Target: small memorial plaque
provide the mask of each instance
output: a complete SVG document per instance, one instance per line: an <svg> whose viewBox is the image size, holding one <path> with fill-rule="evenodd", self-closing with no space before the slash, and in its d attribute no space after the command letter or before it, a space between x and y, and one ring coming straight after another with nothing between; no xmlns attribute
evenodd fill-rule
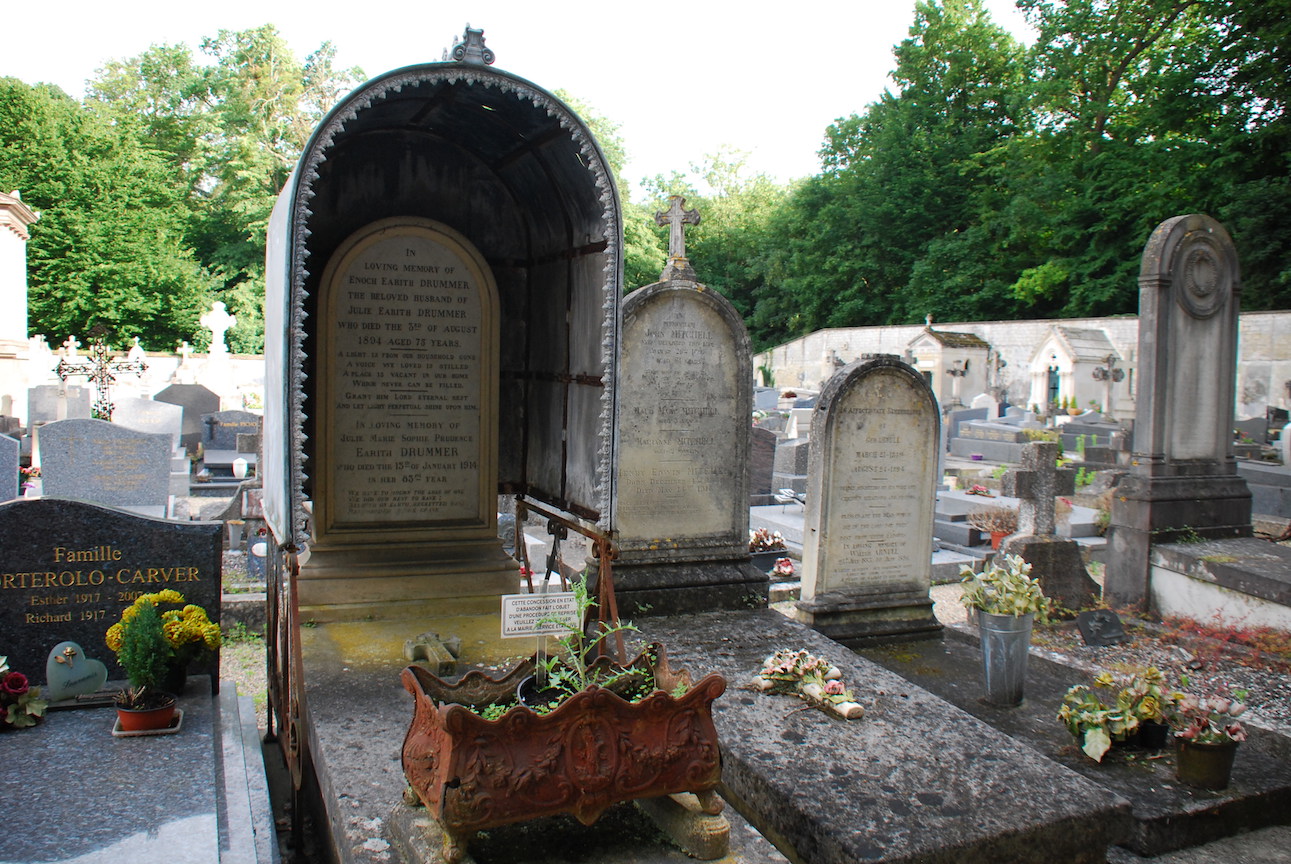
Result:
<svg viewBox="0 0 1291 864"><path fill-rule="evenodd" d="M1128 639L1122 623L1115 612L1104 608L1082 612L1077 616L1077 624L1085 644L1091 647L1103 647L1119 643Z"/></svg>
<svg viewBox="0 0 1291 864"><path fill-rule="evenodd" d="M564 633L567 629L579 627L577 606L572 592L558 592L543 594L515 594L502 596L501 638L513 638Z"/></svg>

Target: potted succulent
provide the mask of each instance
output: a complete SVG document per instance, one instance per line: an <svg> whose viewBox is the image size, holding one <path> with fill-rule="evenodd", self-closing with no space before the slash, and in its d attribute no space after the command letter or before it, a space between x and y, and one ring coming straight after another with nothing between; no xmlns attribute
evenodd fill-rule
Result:
<svg viewBox="0 0 1291 864"><path fill-rule="evenodd" d="M782 534L778 531L773 532L766 528L758 528L749 530L749 550L754 566L764 572L769 571L786 550L786 544Z"/></svg>
<svg viewBox="0 0 1291 864"><path fill-rule="evenodd" d="M586 636L582 626L562 625L561 652L545 661L531 658L497 680L472 670L455 683L445 682L419 666L409 666L401 674L403 685L414 696L414 714L402 748L402 764L409 786L408 803L423 803L444 832L443 858L451 864L465 856L465 840L477 830L558 813L570 813L589 826L613 803L685 792L696 793L705 813L718 813L722 806L714 791L720 779L720 756L710 708L727 684L721 676L711 674L694 683L685 669L671 669L661 645L652 645L629 663L597 655L609 636L632 625L600 625L594 636ZM585 578L572 583L580 622L596 604L588 595ZM542 669L546 679L529 688L524 683Z"/></svg>
<svg viewBox="0 0 1291 864"><path fill-rule="evenodd" d="M27 675L9 668L6 656L0 656L0 731L11 728L18 729L34 726L43 718L48 704L46 700L40 699L40 687L30 687Z"/></svg>
<svg viewBox="0 0 1291 864"><path fill-rule="evenodd" d="M1185 693L1178 694L1177 705L1169 718L1176 746L1176 777L1184 784L1215 791L1227 789L1238 745L1247 739L1246 730L1238 719L1246 712L1246 706L1239 699L1245 696L1245 691L1236 691L1236 699L1220 694L1203 697Z"/></svg>
<svg viewBox="0 0 1291 864"><path fill-rule="evenodd" d="M995 559L979 575L966 566L961 569L962 604L976 614L981 642L986 700L992 704L1008 707L1020 704L1023 698L1027 659L1032 626L1037 615L1042 622L1048 621L1049 600L1045 597L1037 580L1030 577L1031 565L1017 555L1006 555L1002 566Z"/></svg>
<svg viewBox="0 0 1291 864"><path fill-rule="evenodd" d="M202 607L192 604L162 612L159 604L184 605L184 596L170 588L160 592L142 595L122 612L121 620L109 627L104 641L117 655L117 660L126 672L131 687L121 692L116 699L122 731L165 728L172 722L176 700L172 692L182 688L187 667L201 652L218 648L223 640L218 627L211 622Z"/></svg>
<svg viewBox="0 0 1291 864"><path fill-rule="evenodd" d="M1134 743L1148 750L1160 750L1165 744L1165 717L1174 697L1164 691L1165 677L1155 666L1128 678L1109 703L1105 703L1096 691L1084 685L1073 686L1065 694L1057 716L1066 726L1088 756L1099 763L1115 743ZM1118 681L1107 671L1095 677L1095 687L1110 693Z"/></svg>
<svg viewBox="0 0 1291 864"><path fill-rule="evenodd" d="M1010 508L995 506L983 506L970 511L967 516L967 520L971 526L984 533L989 534L992 549L998 550L1005 537L1017 531L1018 525L1018 512Z"/></svg>

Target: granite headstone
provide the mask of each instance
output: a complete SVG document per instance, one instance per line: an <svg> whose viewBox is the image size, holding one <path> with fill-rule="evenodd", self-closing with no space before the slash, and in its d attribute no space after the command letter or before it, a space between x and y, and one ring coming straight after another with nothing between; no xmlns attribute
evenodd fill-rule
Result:
<svg viewBox="0 0 1291 864"><path fill-rule="evenodd" d="M194 452L201 440L203 429L202 416L220 411L220 396L200 384L172 384L154 395L153 400L180 405L183 409L182 443L190 452Z"/></svg>
<svg viewBox="0 0 1291 864"><path fill-rule="evenodd" d="M136 431L167 434L171 436L173 447L179 447L183 430L183 410L182 406L167 402L141 398L121 396L114 399L113 423Z"/></svg>
<svg viewBox="0 0 1291 864"><path fill-rule="evenodd" d="M18 474L19 468L20 442L7 435L0 435L0 501L6 501L18 497L20 493L20 486Z"/></svg>
<svg viewBox="0 0 1291 864"><path fill-rule="evenodd" d="M0 627L10 665L34 678L42 674L52 647L68 639L80 643L90 655L107 663L111 679L124 678L124 672L104 644L104 632L139 595L171 588L183 594L187 602L202 606L212 621L218 623L221 596L222 528L218 523L173 522L137 516L83 502L46 498L0 503ZM211 657L193 670L218 677L218 657Z"/></svg>
<svg viewBox="0 0 1291 864"><path fill-rule="evenodd" d="M50 423L36 429L36 446L39 452L43 495L73 499L126 509L145 515L165 517L170 494L171 438L170 434L137 432L103 420L77 419Z"/></svg>
<svg viewBox="0 0 1291 864"><path fill-rule="evenodd" d="M89 419L91 415L91 404L92 396L90 388L74 385L47 384L31 387L28 391L28 428L42 424L62 419Z"/></svg>
<svg viewBox="0 0 1291 864"><path fill-rule="evenodd" d="M205 450L228 450L237 451L237 435L242 434L258 434L261 428L262 420L261 416L250 412L235 410L214 412L201 417L202 429L202 445Z"/></svg>

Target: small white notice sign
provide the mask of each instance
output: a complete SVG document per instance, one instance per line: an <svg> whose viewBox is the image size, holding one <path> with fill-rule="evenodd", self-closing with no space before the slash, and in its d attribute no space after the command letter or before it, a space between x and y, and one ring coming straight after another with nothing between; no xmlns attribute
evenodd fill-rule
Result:
<svg viewBox="0 0 1291 864"><path fill-rule="evenodd" d="M566 622L569 628L577 629L580 625L573 592L555 592L543 594L522 594L502 595L501 638L514 638L566 632L567 628L561 622Z"/></svg>

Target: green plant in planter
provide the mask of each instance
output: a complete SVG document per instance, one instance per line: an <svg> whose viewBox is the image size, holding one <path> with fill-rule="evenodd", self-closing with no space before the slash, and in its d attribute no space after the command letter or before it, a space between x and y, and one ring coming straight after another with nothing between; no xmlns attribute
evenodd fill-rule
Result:
<svg viewBox="0 0 1291 864"><path fill-rule="evenodd" d="M1030 576L1031 566L1018 555L1006 555L1002 567L998 557L978 575L967 566L961 569L962 585L961 603L967 608L995 615L1018 616L1034 613L1039 621L1047 623L1050 601L1044 594L1038 581Z"/></svg>
<svg viewBox="0 0 1291 864"><path fill-rule="evenodd" d="M1057 716L1081 745L1083 752L1099 763L1115 741L1125 741L1137 733L1144 722L1164 723L1177 696L1165 691L1166 678L1155 666L1150 668L1132 676L1112 695L1118 682L1109 672L1102 672L1095 679L1095 690L1083 685L1072 686L1065 694ZM1099 689L1110 698L1106 703L1099 694Z"/></svg>
<svg viewBox="0 0 1291 864"><path fill-rule="evenodd" d="M118 706L128 708L154 707L150 704L132 704L138 702L155 703L163 682L174 669L183 670L203 652L214 650L222 644L222 635L218 626L210 621L203 607L185 603L185 596L172 589L164 589L160 592L144 594L123 610L120 621L109 627L105 635L105 642L117 655L118 662L126 670L132 688L118 697ZM182 607L163 611L159 607L162 603Z"/></svg>
<svg viewBox="0 0 1291 864"><path fill-rule="evenodd" d="M638 698L649 694L654 688L654 680L647 680L642 670L595 663L601 647L609 637L622 632L638 631L630 622L618 622L611 626L601 626L595 635L589 637L584 631L582 624L588 612L597 607L588 590L586 573L571 583L576 609L575 624L557 617L540 619L540 624L558 624L564 631L555 638L561 650L560 654L547 657L541 664L548 689L557 691L561 694L550 707L555 707L561 700L594 685Z"/></svg>
<svg viewBox="0 0 1291 864"><path fill-rule="evenodd" d="M170 660L171 650L164 633L162 619L155 605L147 603L135 607L135 613L122 629L118 661L126 671L131 687L117 696L116 702L119 707L137 709L156 707L168 697L160 692L159 685L166 675Z"/></svg>

